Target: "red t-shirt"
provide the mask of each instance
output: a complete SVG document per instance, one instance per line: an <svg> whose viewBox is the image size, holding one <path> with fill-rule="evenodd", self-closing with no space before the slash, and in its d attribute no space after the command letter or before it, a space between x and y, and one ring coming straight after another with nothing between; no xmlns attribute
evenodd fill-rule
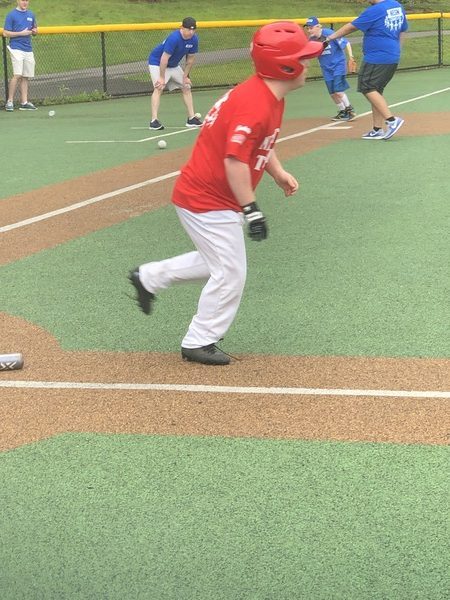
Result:
<svg viewBox="0 0 450 600"><path fill-rule="evenodd" d="M252 187L255 189L263 174L272 148L279 133L284 109L284 100L278 100L261 78L255 75L225 94L211 109L207 115L189 160L183 167L174 187L172 198L173 203L192 212L205 212L215 210L233 210L239 213L242 209L236 200L228 184L225 172L224 161L225 157L233 157L249 165L251 171Z"/></svg>

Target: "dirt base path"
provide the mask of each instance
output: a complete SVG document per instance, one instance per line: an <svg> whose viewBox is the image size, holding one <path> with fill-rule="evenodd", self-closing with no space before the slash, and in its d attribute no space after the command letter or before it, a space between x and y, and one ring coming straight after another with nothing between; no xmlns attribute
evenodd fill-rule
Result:
<svg viewBox="0 0 450 600"><path fill-rule="evenodd" d="M231 393L202 393L146 390L28 389L0 387L0 449L6 449L68 431L89 432L241 436L279 438L442 444L449 443L450 405L448 399L333 396ZM180 354L88 352L64 352L46 331L19 319L0 313L0 330L7 333L2 342L6 348L23 351L26 363L24 370L0 373L0 381L29 381L117 383L147 383L250 387L280 387L379 390L448 390L450 386L450 361L438 360L332 357L241 356L228 367L219 368L181 362Z"/></svg>
<svg viewBox="0 0 450 600"><path fill-rule="evenodd" d="M22 371L0 373L0 449L4 450L67 431L89 432L208 435L438 444L449 444L449 400L432 398L382 398L370 396L330 396L232 393L202 393L187 391L57 389L1 387L1 382L42 382L150 383L247 387L279 387L376 390L410 390L441 391L450 389L450 360L331 357L243 356L228 367L217 368L181 362L179 354L87 352L65 352L45 330L20 319L0 312L0 330L2 334L2 352L23 352L26 364ZM2 234L0 265L146 212L168 203L173 180L152 185L151 195L145 187L79 210ZM16 222L177 170L187 158L189 150L185 149L143 160L3 200L0 226ZM276 152L284 160L348 137L349 130L319 131L312 135L279 144ZM402 128L402 135L450 133L450 115L420 115ZM287 135L324 124L316 120L288 122L281 133ZM351 135L357 137L368 129L368 118L354 123Z"/></svg>

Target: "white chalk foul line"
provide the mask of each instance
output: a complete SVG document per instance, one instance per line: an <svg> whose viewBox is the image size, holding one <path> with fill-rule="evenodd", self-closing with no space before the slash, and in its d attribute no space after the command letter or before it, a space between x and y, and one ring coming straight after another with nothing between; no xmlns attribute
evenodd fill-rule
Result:
<svg viewBox="0 0 450 600"><path fill-rule="evenodd" d="M419 96L406 100L402 101L389 105L389 107L395 107L413 102L430 97L431 96L445 92L450 91L450 87L447 87L442 89Z"/></svg>
<svg viewBox="0 0 450 600"><path fill-rule="evenodd" d="M278 139L277 142L278 143L313 133L322 130L331 130L341 128L338 126L342 125L342 121L336 121L334 122L320 126L281 138ZM445 92L450 91L450 86L445 88L406 100L402 101L389 105L390 109L391 108L399 106L420 100L427 98L431 96ZM361 113L355 116L354 120L373 114L371 111L366 111L368 112Z"/></svg>
<svg viewBox="0 0 450 600"><path fill-rule="evenodd" d="M169 126L165 125L164 127L164 131L171 130L180 130L182 129L184 131L188 130L192 130L194 128L189 128L177 126ZM157 131L161 131L159 130L153 130L148 127L142 126L131 126L130 129L133 130L138 130Z"/></svg>
<svg viewBox="0 0 450 600"><path fill-rule="evenodd" d="M110 143L141 143L168 137L188 132L196 131L199 128L186 128L184 129L178 130L170 133L166 133L154 136L144 138L137 140L71 140L65 142L68 144L75 144Z"/></svg>
<svg viewBox="0 0 450 600"><path fill-rule="evenodd" d="M224 394L290 395L325 396L336 396L355 397L359 396L383 398L387 397L400 398L435 398L450 399L450 391L431 391L347 389L305 388L275 387L243 387L173 384L139 383L112 383L78 382L28 381L0 381L0 388L51 389L79 389L84 390L155 391Z"/></svg>
<svg viewBox="0 0 450 600"><path fill-rule="evenodd" d="M172 178L178 175L181 171L176 171L123 188L94 197L63 208L33 217L16 223L0 227L0 233L4 233L12 230L57 216L69 212L73 211L98 202L135 190L145 186Z"/></svg>
<svg viewBox="0 0 450 600"><path fill-rule="evenodd" d="M158 177L130 186L113 191L72 205L12 224L0 227L0 233L4 233L9 231L57 216L110 198L149 185L168 179L172 178L179 175L180 171L176 171L162 176ZM279 143L323 130L329 129L341 124L337 121L332 123L320 126L301 132L280 138L276 141ZM426 98L443 92L450 91L450 86L436 91L403 101L397 103L390 106L398 106ZM359 119L372 113L369 112L359 114L354 118ZM186 131L195 131L195 129L188 129L164 135L172 135ZM151 138L146 138L141 141L148 139L156 139L163 136L155 136Z"/></svg>

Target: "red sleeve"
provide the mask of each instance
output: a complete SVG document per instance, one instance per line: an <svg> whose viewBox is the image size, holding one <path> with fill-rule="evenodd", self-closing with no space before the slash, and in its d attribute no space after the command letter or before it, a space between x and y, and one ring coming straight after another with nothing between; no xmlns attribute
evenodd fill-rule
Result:
<svg viewBox="0 0 450 600"><path fill-rule="evenodd" d="M225 149L225 157L233 157L242 162L249 163L256 146L261 138L262 127L258 115L254 113L258 111L253 110L252 112L247 111L243 111L238 114L233 115L228 127Z"/></svg>

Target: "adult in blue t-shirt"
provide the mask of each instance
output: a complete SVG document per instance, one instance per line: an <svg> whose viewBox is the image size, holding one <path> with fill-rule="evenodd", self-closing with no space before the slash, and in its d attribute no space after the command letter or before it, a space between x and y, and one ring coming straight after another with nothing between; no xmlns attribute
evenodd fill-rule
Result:
<svg viewBox="0 0 450 600"><path fill-rule="evenodd" d="M149 71L153 85L153 91L151 99L151 120L149 128L155 130L165 129L158 119L158 113L162 92L166 87L169 91L180 88L187 113L186 127L200 127L203 123L194 113L192 93L191 89L192 83L189 75L195 59L195 55L198 51L198 37L196 33L196 20L191 17L185 17L180 28L174 31L160 44L151 51L148 60ZM184 70L179 64L185 57Z"/></svg>
<svg viewBox="0 0 450 600"><path fill-rule="evenodd" d="M390 110L384 97L384 89L391 79L397 69L400 58L403 38L408 26L406 15L402 5L395 0L369 0L370 6L355 19L327 37L326 42L338 39L354 31L359 30L363 32L363 60L358 79L358 90L365 95L372 107L373 129L361 137L369 140L390 139L404 123L404 119L394 116Z"/></svg>
<svg viewBox="0 0 450 600"><path fill-rule="evenodd" d="M29 4L29 0L17 0L17 6L6 15L3 31L3 36L9 38L8 50L10 54L13 70L13 76L9 82L8 91L8 99L5 107L6 111L11 112L14 110L14 98L17 87L19 86L21 99L19 109L22 110L36 110L36 108L32 103L28 101L28 78L34 77L35 67L35 61L31 41L31 36L37 34L37 25L34 13L28 10Z"/></svg>
<svg viewBox="0 0 450 600"><path fill-rule="evenodd" d="M356 117L355 112L348 98L346 91L350 86L346 78L347 68L346 51L348 54L349 58L353 58L352 47L346 38L339 38L341 39L330 42L318 58L325 84L332 100L336 105L338 109L337 115L331 119L337 121L345 120L350 121ZM327 36L333 33L332 29L323 27L317 17L309 17L305 25L309 39L322 40Z"/></svg>

